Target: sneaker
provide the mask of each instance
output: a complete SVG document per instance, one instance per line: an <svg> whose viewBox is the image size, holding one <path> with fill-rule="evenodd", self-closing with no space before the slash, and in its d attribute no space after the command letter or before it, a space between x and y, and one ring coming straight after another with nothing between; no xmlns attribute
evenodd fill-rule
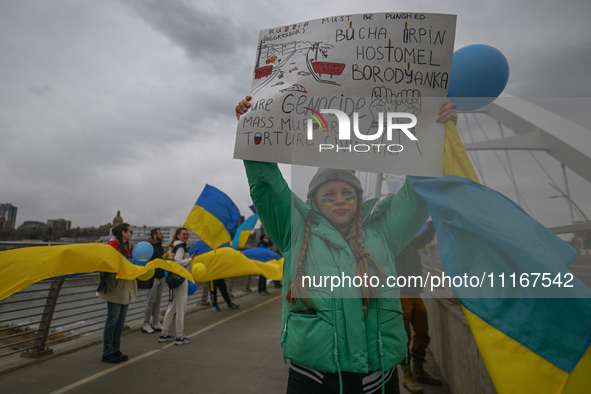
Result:
<svg viewBox="0 0 591 394"><path fill-rule="evenodd" d="M228 305L228 308L231 309L236 309L240 308L240 306L234 303L232 303Z"/></svg>
<svg viewBox="0 0 591 394"><path fill-rule="evenodd" d="M219 312L221 312L221 310L219 306L217 305L216 305L212 307L212 310Z"/></svg>
<svg viewBox="0 0 591 394"><path fill-rule="evenodd" d="M163 329L162 325L158 322L158 323L155 324L157 325L152 326L153 330L156 331L162 331Z"/></svg>
<svg viewBox="0 0 591 394"><path fill-rule="evenodd" d="M151 327L149 323L144 323L142 327L142 332L144 333L151 334L155 332L155 330Z"/></svg>
<svg viewBox="0 0 591 394"><path fill-rule="evenodd" d="M187 344L190 342L190 338L187 337L183 335L179 338L176 338L175 343L175 345L182 345Z"/></svg>
<svg viewBox="0 0 591 394"><path fill-rule="evenodd" d="M175 339L172 335L168 334L166 335L160 335L158 339L159 344L160 343L169 342L175 340Z"/></svg>
<svg viewBox="0 0 591 394"><path fill-rule="evenodd" d="M261 296L264 296L269 295L267 293L263 292L259 292L260 297Z"/></svg>
<svg viewBox="0 0 591 394"><path fill-rule="evenodd" d="M266 295L270 295L270 293L269 292L265 290L263 293Z"/></svg>
<svg viewBox="0 0 591 394"><path fill-rule="evenodd" d="M123 362L128 360L129 359L128 355L123 354L121 351L116 351L114 354L120 357L121 361Z"/></svg>
<svg viewBox="0 0 591 394"><path fill-rule="evenodd" d="M102 362L105 362L113 364L119 363L122 361L120 357L115 353L111 353L113 354L103 355L102 358Z"/></svg>

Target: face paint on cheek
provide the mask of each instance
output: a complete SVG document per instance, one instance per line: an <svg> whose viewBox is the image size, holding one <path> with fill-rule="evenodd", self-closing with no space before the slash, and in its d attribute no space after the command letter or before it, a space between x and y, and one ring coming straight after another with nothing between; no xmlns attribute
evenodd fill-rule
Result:
<svg viewBox="0 0 591 394"><path fill-rule="evenodd" d="M348 205L352 205L356 203L357 197L355 195L349 196L351 197L346 198L346 204Z"/></svg>
<svg viewBox="0 0 591 394"><path fill-rule="evenodd" d="M333 206L335 204L335 200L333 199L321 199L320 203L322 206L329 207Z"/></svg>

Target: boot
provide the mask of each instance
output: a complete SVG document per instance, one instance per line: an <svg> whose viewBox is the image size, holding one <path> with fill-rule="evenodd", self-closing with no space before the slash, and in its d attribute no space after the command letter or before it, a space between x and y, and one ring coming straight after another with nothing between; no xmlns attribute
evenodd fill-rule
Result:
<svg viewBox="0 0 591 394"><path fill-rule="evenodd" d="M440 386L442 381L433 377L423 369L423 365L424 361L413 357L412 362L412 370L417 382L423 383L436 386Z"/></svg>
<svg viewBox="0 0 591 394"><path fill-rule="evenodd" d="M410 365L401 365L403 373L403 385L410 393L415 394L423 394L423 390L414 378Z"/></svg>

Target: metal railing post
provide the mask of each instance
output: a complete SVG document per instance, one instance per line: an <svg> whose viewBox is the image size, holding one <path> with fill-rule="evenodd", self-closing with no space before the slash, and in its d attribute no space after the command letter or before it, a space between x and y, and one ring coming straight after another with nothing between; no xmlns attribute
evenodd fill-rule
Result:
<svg viewBox="0 0 591 394"><path fill-rule="evenodd" d="M209 305L209 302L207 301L209 292L210 282L205 282L205 286L203 286L203 290L201 300L199 304L202 305Z"/></svg>
<svg viewBox="0 0 591 394"><path fill-rule="evenodd" d="M230 282L228 288L228 293L230 298L235 298L235 297L232 292L235 279L235 277L231 277L233 278L230 278Z"/></svg>
<svg viewBox="0 0 591 394"><path fill-rule="evenodd" d="M252 275L247 275L246 280L245 287L243 291L248 293L252 292L251 287L250 289L251 283L251 279Z"/></svg>
<svg viewBox="0 0 591 394"><path fill-rule="evenodd" d="M29 351L21 353L21 357L32 358L39 358L53 353L53 350L45 347L51 326L52 319L59 294L62 286L66 278L61 278L53 281L50 287L42 317L34 344L34 348Z"/></svg>

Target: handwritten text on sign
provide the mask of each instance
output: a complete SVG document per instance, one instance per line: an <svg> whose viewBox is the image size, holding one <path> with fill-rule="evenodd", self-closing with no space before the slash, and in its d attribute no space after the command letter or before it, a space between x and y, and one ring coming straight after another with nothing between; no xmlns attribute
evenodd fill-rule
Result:
<svg viewBox="0 0 591 394"><path fill-rule="evenodd" d="M452 60L456 17L452 15L409 13L381 13L337 16L260 31L251 92L252 106L249 112L241 117L237 128L234 158L402 174L442 176L443 138L443 125L434 123L439 105L447 93ZM343 127L344 119L338 119L330 109L347 115L352 132L339 134L339 127ZM416 125L408 128L413 135L394 125L411 122L409 115L416 117Z"/></svg>

